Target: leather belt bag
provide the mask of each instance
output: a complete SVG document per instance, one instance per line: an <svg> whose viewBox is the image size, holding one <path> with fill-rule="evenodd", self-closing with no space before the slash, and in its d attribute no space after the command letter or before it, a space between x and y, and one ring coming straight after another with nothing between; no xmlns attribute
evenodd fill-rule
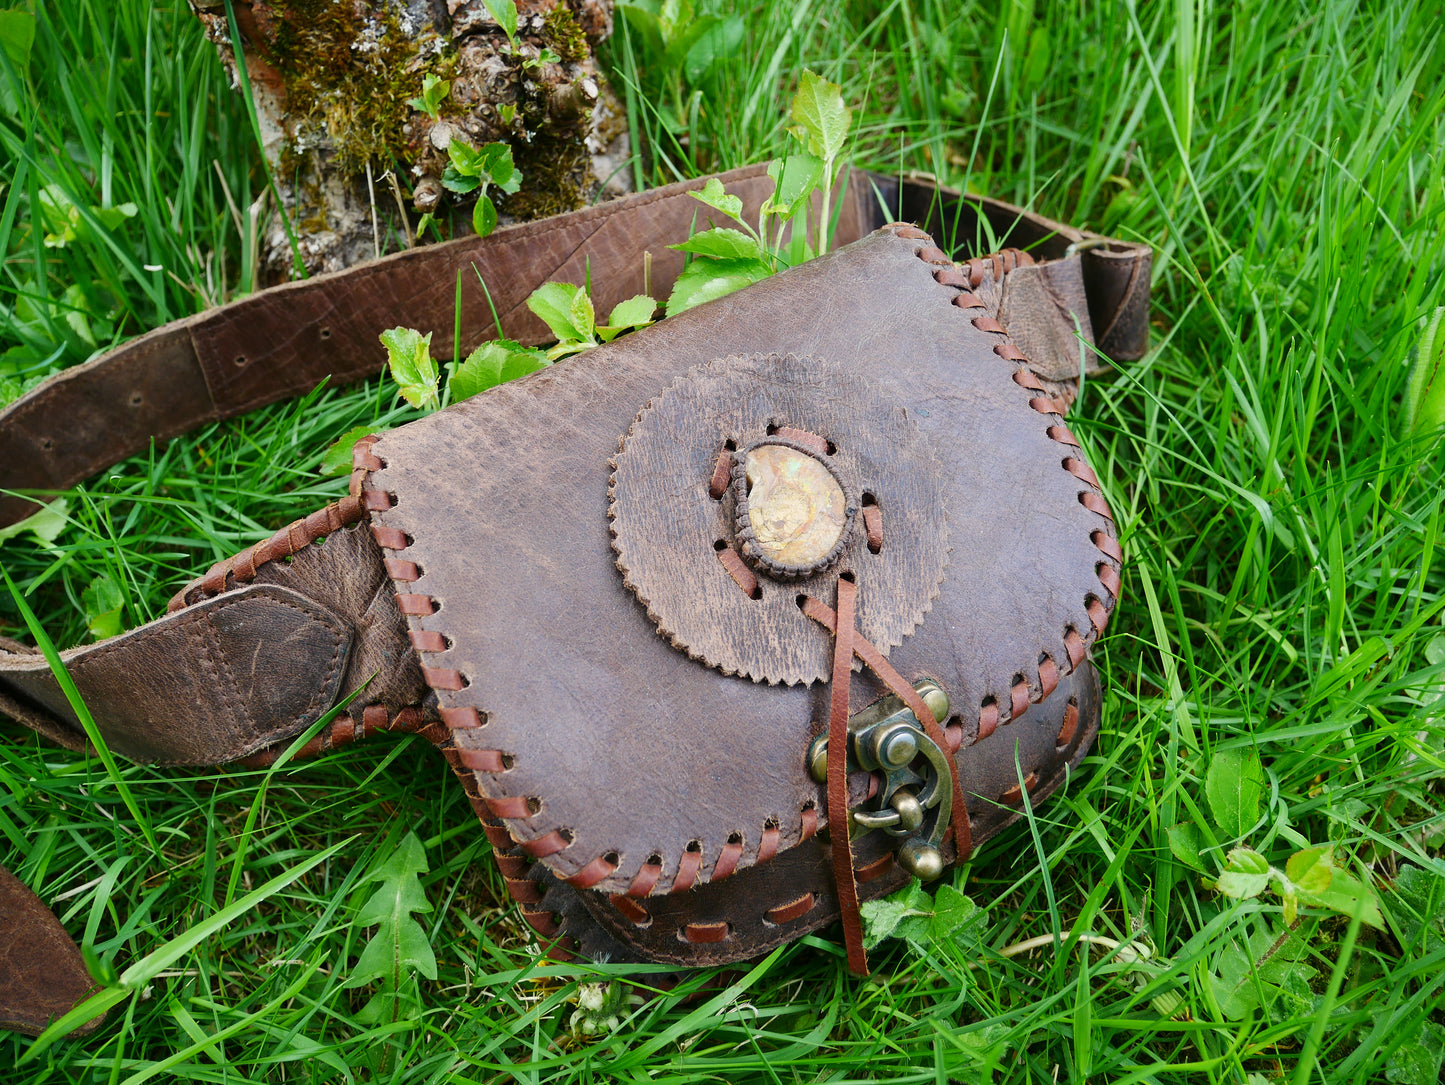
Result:
<svg viewBox="0 0 1445 1085"><path fill-rule="evenodd" d="M337 747L377 730L419 731L437 745L469 794L523 915L553 954L701 966L747 958L843 916L853 968L863 968L856 906L966 855L1064 783L1097 733L1101 692L1088 654L1117 599L1122 552L1097 480L1062 417L1094 352L1129 360L1145 351L1150 251L917 181L854 172L839 217L840 250L359 445L349 495L215 567L178 594L165 618L61 656L112 751L161 764L265 763L340 699L361 692L305 753ZM535 343L547 334L523 301L546 278L580 282L589 263L599 310L643 290L643 250L653 253L652 285L665 290L682 263L665 245L685 238L699 211L694 182L273 289L155 331L50 381L0 413L0 520L15 521L35 507L14 492L63 489L152 442L314 387L376 372L378 332L397 323L436 329L446 355L457 268L479 267L509 333ZM75 750L86 737L44 659L19 643L0 644L0 711ZM753 213L771 185L759 167L722 177Z"/></svg>

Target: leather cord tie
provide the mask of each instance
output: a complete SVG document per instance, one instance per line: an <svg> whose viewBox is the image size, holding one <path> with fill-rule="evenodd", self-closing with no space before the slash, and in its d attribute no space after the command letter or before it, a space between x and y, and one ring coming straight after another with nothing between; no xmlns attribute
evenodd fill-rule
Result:
<svg viewBox="0 0 1445 1085"><path fill-rule="evenodd" d="M867 958L863 943L857 884L852 855L848 797L847 741L855 620L856 584L840 575L837 584L837 614L833 630L835 639L831 683L826 784L832 862L850 970L859 975L868 975Z"/></svg>
<svg viewBox="0 0 1445 1085"><path fill-rule="evenodd" d="M929 739L945 752L950 749L943 731L919 693L856 628L856 584L839 576L836 612L812 596L803 597L802 612L835 635L828 736L827 801L833 864L850 970L862 976L869 973L862 941L862 926L849 835L847 777L847 733L852 655L856 655L894 695L898 696L917 718ZM972 853L971 826L954 757L949 755L952 796L951 825L959 862L966 860Z"/></svg>

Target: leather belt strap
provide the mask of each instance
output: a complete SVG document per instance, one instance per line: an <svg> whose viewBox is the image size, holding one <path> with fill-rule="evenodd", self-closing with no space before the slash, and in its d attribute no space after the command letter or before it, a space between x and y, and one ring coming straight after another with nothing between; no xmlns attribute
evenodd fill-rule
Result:
<svg viewBox="0 0 1445 1085"><path fill-rule="evenodd" d="M375 374L382 366L377 334L396 323L435 329L434 352L451 353L456 285L460 280L468 313L488 312L478 276L485 280L506 334L527 344L545 341L546 328L524 305L530 292L548 278L581 282L590 269L596 306L601 312L650 286L663 296L682 267L683 255L668 248L705 222L707 213L687 194L705 183L701 179L478 237L406 251L356 268L274 288L157 329L46 382L0 412L0 525L15 522L38 508L31 495L60 492L158 440L310 390L324 379L343 384ZM182 609L117 638L61 653L109 745L132 759L181 764L215 764L246 757L297 734L334 700L366 687L352 709L358 734L414 705L425 692L401 618L410 597L392 595L379 549L365 530L334 527L365 515L355 494L336 514L315 514L221 567L186 593ZM955 251L984 254L1004 245L1027 250L1039 262L994 270L1005 286L1001 315L1045 386L1079 374L1082 340L1121 360L1140 357L1146 346L1150 250L1071 228L1001 202L959 195L927 181L854 171L839 209L837 241L845 244L892 220L914 220ZM70 748L85 748L85 734L39 655L13 642L0 642L0 710ZM759 165L720 176L753 216L773 184ZM940 249L929 256L941 281L982 274L982 259L960 271ZM473 319L460 351L496 334L490 322ZM651 284L646 283L644 250L652 253ZM324 548L304 544L333 530Z"/></svg>

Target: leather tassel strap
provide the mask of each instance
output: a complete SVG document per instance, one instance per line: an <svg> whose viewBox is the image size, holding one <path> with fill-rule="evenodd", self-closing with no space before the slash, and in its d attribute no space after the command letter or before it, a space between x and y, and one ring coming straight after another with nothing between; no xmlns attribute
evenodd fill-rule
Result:
<svg viewBox="0 0 1445 1085"><path fill-rule="evenodd" d="M834 875L850 970L859 975L868 975L868 963L863 943L857 884L852 855L848 806L847 735L855 624L856 584L840 575L837 584L837 617L834 624L835 645L833 658L828 736L829 753L826 777L829 828Z"/></svg>

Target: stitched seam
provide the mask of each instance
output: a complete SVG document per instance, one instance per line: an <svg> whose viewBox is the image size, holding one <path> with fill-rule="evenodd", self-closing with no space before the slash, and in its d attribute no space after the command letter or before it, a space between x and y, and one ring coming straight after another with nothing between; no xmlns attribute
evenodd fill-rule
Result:
<svg viewBox="0 0 1445 1085"><path fill-rule="evenodd" d="M984 315L971 317L972 325L985 333L1001 337L992 350L1002 359L1021 363L1011 379L1026 391L1042 393L1044 387L1028 366L1026 357L982 300L970 292L990 277L1001 284L1006 273L1033 260L1025 253L1009 249L992 255L970 259L964 264L939 266L941 253L927 233L909 225L884 227L900 238L919 242L913 254L934 270L934 279L953 293L953 301L962 309L984 309ZM985 698L980 708L980 740L985 737L982 724L990 706L999 714L999 722L1008 723L1028 709L1033 686L1019 674L1010 690L1009 716L1004 719L994 698ZM1046 671L1052 669L1055 674L1071 674L1077 667L1070 638L1080 636L1072 624L1064 625L1063 640L1070 653L1065 671L1049 652L1041 652L1034 668L1040 702L1046 696ZM1113 518L1100 488L1067 466L1072 461L1088 466L1078 454L1061 459L1061 467L1088 489L1077 492L1080 503L1113 525ZM1046 435L1058 445L1079 454L1078 445L1063 425L1063 407L1040 395L1033 395L1028 405L1037 412L1057 419L1058 425L1049 427ZM1092 629L1083 639L1083 654L1104 630L1110 611L1094 593L1085 593L1084 606ZM1117 593L1111 592L1099 569L1110 569L1116 582L1121 563L1094 538L1099 529L1090 529L1090 541L1105 559L1095 565L1095 574L1107 596L1117 604ZM1027 689L1021 703L1018 688L1022 681ZM967 277L967 288L958 280ZM966 266L966 276L958 274Z"/></svg>
<svg viewBox="0 0 1445 1085"><path fill-rule="evenodd" d="M359 497L349 496L287 525L263 540L212 566L205 575L188 583L168 601L167 611L172 613L230 590L238 583L250 583L264 566L294 555L318 540L352 527L367 518L367 511ZM251 564L251 570L244 576L238 574Z"/></svg>
<svg viewBox="0 0 1445 1085"><path fill-rule="evenodd" d="M418 614L406 614L410 642L419 657L423 679L441 700L444 695L469 687L471 679L459 670L426 666L425 653L448 650L453 640L440 630L424 630L417 627ZM353 490L367 508L381 512L397 506L399 500L394 492L372 487L374 473L385 469L386 463L372 451L377 436L367 436L358 440L353 450ZM542 799L537 796L504 794L494 797L477 794L481 806L475 806L479 817L498 818L507 821L524 821L536 816L542 809ZM571 830L563 827L517 843L523 847L551 848L544 855L554 855L572 846ZM377 543L387 554L401 555L414 541L406 537L399 539L376 517L371 517L370 526ZM440 715L454 748L472 751L470 743L457 743L457 731L474 729L455 727L444 709ZM442 648L418 645L412 634L435 633L442 637ZM474 750L474 752L494 755L502 764L504 773L512 762L513 754L499 749ZM425 594L397 591L399 606L403 595L426 598L435 612L437 600ZM459 776L463 772L479 776L483 770L467 768L458 757ZM390 577L398 589L410 585L414 580ZM398 558L400 564L415 570L415 564L404 558ZM525 814L516 812L516 801L522 802ZM509 810L506 814L498 814L493 804ZM388 574L401 569L391 564ZM579 873L588 869L585 863L579 867ZM501 774L487 772L493 779Z"/></svg>

